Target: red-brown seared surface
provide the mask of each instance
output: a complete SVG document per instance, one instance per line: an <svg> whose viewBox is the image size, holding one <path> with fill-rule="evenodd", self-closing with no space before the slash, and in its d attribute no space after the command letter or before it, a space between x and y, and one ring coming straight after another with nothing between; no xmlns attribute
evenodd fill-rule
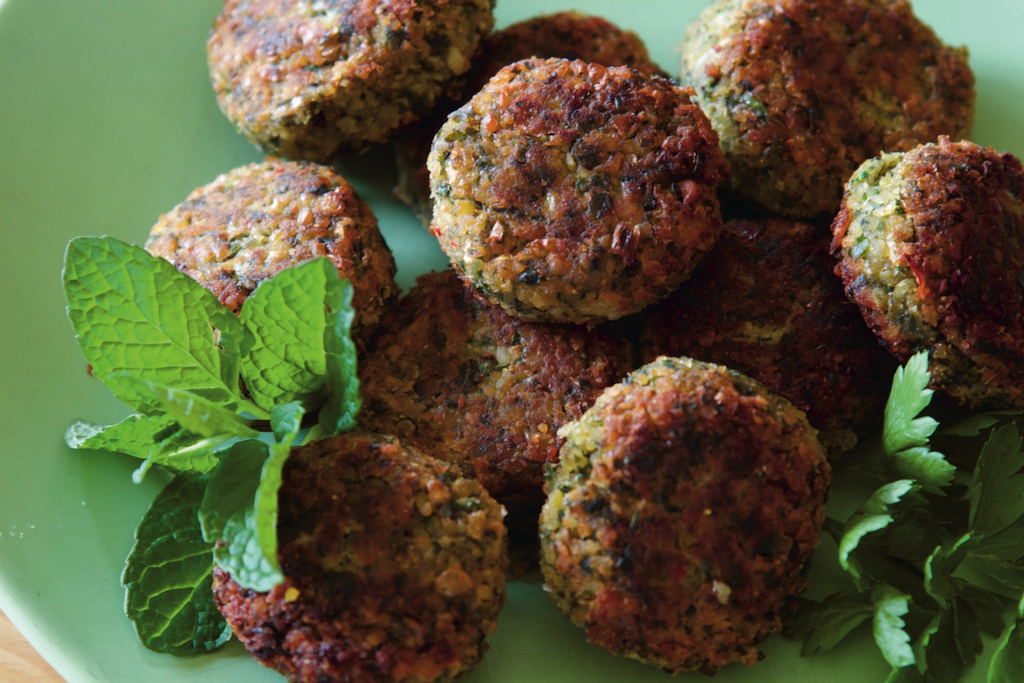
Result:
<svg viewBox="0 0 1024 683"><path fill-rule="evenodd" d="M809 558L818 542L831 470L803 414L756 382L727 369L686 359L661 358L633 373L626 381L606 391L586 416L563 431L567 437L559 465L548 482L550 494L541 515L541 564L549 596L597 645L675 672L698 670L711 673L729 662L755 663L761 656L754 645L779 629L796 608L796 596L804 590Z"/></svg>
<svg viewBox="0 0 1024 683"><path fill-rule="evenodd" d="M623 67L605 67L573 60L524 60L502 69L469 103L452 114L437 136L428 162L435 204L432 231L458 271L483 294L525 320L581 322L622 317L660 299L678 286L716 241L722 223L715 188L727 169L708 120L690 100L690 92L669 80Z"/></svg>
<svg viewBox="0 0 1024 683"><path fill-rule="evenodd" d="M497 616L505 601L506 540L501 509L474 480L463 478L457 469L404 447L397 439L364 434L334 436L293 451L285 467L279 502L278 538L284 582L265 594L243 589L221 570L214 569L214 599L235 633L258 660L298 683L353 683L453 681L476 665L486 648L484 638L495 630Z"/></svg>
<svg viewBox="0 0 1024 683"><path fill-rule="evenodd" d="M503 67L517 61L533 57L575 59L607 66L628 66L644 72L667 76L649 57L646 47L635 33L623 30L602 18L571 11L536 17L512 25L487 37L463 79L465 83L459 99L443 98L431 116L409 127L396 139L396 159L399 171L399 183L395 191L396 197L412 206L425 225L430 225L432 208L427 160L433 138L451 112L463 104Z"/></svg>
<svg viewBox="0 0 1024 683"><path fill-rule="evenodd" d="M659 356L685 356L730 367L759 381L806 413L809 422L821 431L818 437L833 457L856 445L858 430L876 425L896 363L881 349L856 308L846 299L841 281L833 274L834 262L828 251L828 240L815 225L779 219L759 221L735 221L725 224L722 236L697 273L666 300L639 313L641 362L650 362Z"/></svg>
<svg viewBox="0 0 1024 683"><path fill-rule="evenodd" d="M324 162L337 153L350 153L385 139L398 128L425 115L453 78L469 69L469 59L493 25L493 0L319 0L314 3L289 0L226 0L222 14L217 18L206 46L211 78L222 111L253 142L269 153Z"/></svg>
<svg viewBox="0 0 1024 683"><path fill-rule="evenodd" d="M905 151L944 134L958 138L970 137L974 104L974 82L965 50L947 47L915 16L907 0L720 0L707 9L688 31L682 47L681 82L694 86L719 135L733 172L731 189L771 214L803 219L822 213L834 215L841 200L844 182L861 163L883 151Z"/></svg>
<svg viewBox="0 0 1024 683"><path fill-rule="evenodd" d="M330 257L342 277L351 280L356 318L352 335L362 350L365 336L374 328L401 291L394 282L395 264L391 253L380 234L374 214L345 179L322 165L270 160L238 168L217 178L213 183L193 191L184 202L159 218L145 245L149 253L166 259L219 297L223 304L237 313L245 299L260 283L282 270L315 257Z"/></svg>
<svg viewBox="0 0 1024 683"><path fill-rule="evenodd" d="M395 312L383 325L360 366L363 406L359 422L371 430L395 435L439 459L460 464L467 475L477 477L490 493L509 509L509 528L534 530L543 499L543 468L546 463L556 462L563 439L556 432L564 423L579 418L605 388L619 381L633 368L630 344L612 339L603 332L570 325L525 323L494 306L486 304L451 271L421 276Z"/></svg>
<svg viewBox="0 0 1024 683"><path fill-rule="evenodd" d="M905 155L878 183L892 179L893 216L879 222L869 205L848 194L834 224L834 249L842 253L836 271L844 279L849 297L859 305L870 327L901 362L920 350L930 350L932 386L947 392L967 408L1024 408L1024 200L1024 170L1018 158L967 142L953 143L943 137L937 144L920 146ZM856 236L891 246L886 250L891 266L910 287L888 286L874 275L881 269L871 259L876 250L870 246L855 258ZM879 229L873 232L861 231L858 220L865 213Z"/></svg>

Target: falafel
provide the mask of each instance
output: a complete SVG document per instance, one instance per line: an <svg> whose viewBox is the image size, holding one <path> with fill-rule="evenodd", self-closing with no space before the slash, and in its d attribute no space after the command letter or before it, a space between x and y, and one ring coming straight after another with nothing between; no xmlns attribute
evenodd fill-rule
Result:
<svg viewBox="0 0 1024 683"><path fill-rule="evenodd" d="M846 299L841 280L834 274L834 260L819 226L781 219L726 222L721 239L692 278L666 299L638 314L640 362L651 362L659 356L685 356L727 366L757 380L805 412L811 425L820 430L818 437L832 457L854 448L860 432L877 425L896 363L882 348L864 323L857 308Z"/></svg>
<svg viewBox="0 0 1024 683"><path fill-rule="evenodd" d="M487 303L459 280L453 271L422 275L379 331L359 367L363 401L360 423L371 430L395 435L424 452L445 461L459 464L468 475L479 479L489 493L508 508L507 524L511 530L534 533L543 499L543 466L556 461L563 439L556 434L560 426L583 415L603 389L616 383L632 369L632 347L601 332L571 325L526 323Z"/></svg>
<svg viewBox="0 0 1024 683"><path fill-rule="evenodd" d="M505 602L506 540L501 508L476 481L462 476L459 470L409 448L393 437L351 433L330 437L293 450L285 466L279 498L278 539L284 581L265 594L241 588L226 571L214 569L214 600L239 639L259 661L298 683L381 683L395 681L454 681L475 666L487 648L484 638L495 630L497 616Z"/></svg>
<svg viewBox="0 0 1024 683"><path fill-rule="evenodd" d="M328 168L310 163L269 159L232 170L191 193L186 200L161 217L153 227L144 248L151 254L164 258L216 295L222 303L237 314L246 297L262 282L283 269L317 257L329 257L343 278L349 278L353 288L353 305L356 311L352 337L360 348L401 292L394 280L396 269L394 259L379 231L372 211L345 179Z"/></svg>
<svg viewBox="0 0 1024 683"><path fill-rule="evenodd" d="M1024 198L1024 170L1018 158L967 141L955 143L942 137L936 144L923 145L905 153L885 154L862 165L848 182L841 210L833 223L833 250L840 259L836 268L850 297L884 346L903 363L920 350L928 350L932 388L946 393L965 408L1024 408Z"/></svg>
<svg viewBox="0 0 1024 683"><path fill-rule="evenodd" d="M905 151L945 134L957 139L970 137L975 99L973 75L968 65L967 49L946 47L914 14L907 0L716 0L688 27L682 45L681 82L696 89L698 103L710 118L732 169L729 190L769 215L808 219L822 213L833 217L842 197L843 184L860 164L883 151Z"/></svg>
<svg viewBox="0 0 1024 683"><path fill-rule="evenodd" d="M621 29L603 18L570 11L535 17L516 23L485 38L469 70L463 77L462 95L457 98L443 98L429 117L410 126L396 137L395 148L399 180L394 196L412 207L425 226L429 227L433 213L427 159L434 136L444 123L449 113L461 106L503 67L516 61L533 57L576 59L608 66L628 66L644 72L667 76L650 58L644 44L635 33Z"/></svg>
<svg viewBox="0 0 1024 683"><path fill-rule="evenodd" d="M247 138L266 152L291 158L325 162L337 155L361 151L371 144L383 142L401 126L425 116L453 78L469 69L469 60L493 25L493 0L322 0L300 3L278 0L227 0L206 42L211 80L221 110Z"/></svg>
<svg viewBox="0 0 1024 683"><path fill-rule="evenodd" d="M824 518L824 503L831 476L829 465L803 413L753 380L720 366L665 357L645 366L605 392L583 418L562 428L566 440L559 463L548 479L549 496L541 515L541 564L547 592L561 610L586 631L589 640L610 650L676 672L700 670L708 674L733 661L752 664L762 657L754 645L780 629L795 609Z"/></svg>
<svg viewBox="0 0 1024 683"><path fill-rule="evenodd" d="M467 105L453 112L435 138L428 162L435 208L431 230L459 273L485 296L524 320L582 323L622 317L660 299L679 286L714 243L722 226L716 186L728 170L709 121L690 99L692 92L667 79L623 67L605 67L580 61L530 59L504 67Z"/></svg>

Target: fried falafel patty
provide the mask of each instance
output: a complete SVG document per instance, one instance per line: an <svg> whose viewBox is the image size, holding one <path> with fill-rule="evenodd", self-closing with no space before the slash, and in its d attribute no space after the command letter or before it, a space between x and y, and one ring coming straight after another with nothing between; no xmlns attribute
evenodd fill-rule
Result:
<svg viewBox="0 0 1024 683"><path fill-rule="evenodd" d="M296 159L326 161L336 154L353 153L386 139L401 126L426 115L452 78L469 69L469 59L493 25L492 0L320 0L313 3L282 0L226 0L223 13L217 17L207 44L209 71L220 108L245 136L264 151Z"/></svg>
<svg viewBox="0 0 1024 683"><path fill-rule="evenodd" d="M495 630L497 617L505 601L505 573L508 563L503 511L477 481L463 477L459 470L404 446L394 437L352 433L326 438L293 451L286 463L279 498L278 543L284 581L266 594L242 588L223 570L214 569L214 599L236 635L258 660L298 683L373 683L395 681L454 681L476 665L487 647L483 639Z"/></svg>
<svg viewBox="0 0 1024 683"><path fill-rule="evenodd" d="M375 336L372 350L361 360L359 369L363 400L360 422L369 429L395 435L436 458L461 465L466 474L477 478L508 510L509 529L534 532L543 499L543 467L556 461L563 439L556 434L560 426L583 415L603 389L615 384L633 368L631 346L599 331L576 326L523 322L485 301L462 283L453 271L423 275Z"/></svg>
<svg viewBox="0 0 1024 683"><path fill-rule="evenodd" d="M328 168L310 163L270 160L241 167L218 177L213 183L196 189L181 204L159 218L144 246L151 254L164 258L218 296L220 302L237 313L245 299L262 282L284 269L316 257L329 257L343 278L351 280L356 315L352 335L362 351L366 338L401 292L394 280L396 269L392 254L381 235L370 207L360 199L345 179Z"/></svg>
<svg viewBox="0 0 1024 683"><path fill-rule="evenodd" d="M716 240L722 224L716 190L719 178L728 172L713 130L686 90L667 79L623 67L605 67L580 61L530 59L505 67L467 104L453 113L435 138L428 162L434 205L433 231L458 272L484 295L524 320L582 322L619 318L664 297L684 280Z"/></svg>
<svg viewBox="0 0 1024 683"><path fill-rule="evenodd" d="M769 214L803 219L824 213L834 215L842 198L843 184L860 164L883 151L905 151L945 134L956 139L970 137L974 107L974 80L968 64L966 48L948 48L915 16L907 0L717 0L688 27L682 44L681 81L696 88L699 104L712 121L732 170L730 190Z"/></svg>
<svg viewBox="0 0 1024 683"><path fill-rule="evenodd" d="M547 481L550 493L541 515L541 563L546 589L561 611L586 630L589 640L610 650L676 672L699 670L709 673L730 662L755 663L761 656L754 645L780 629L795 609L824 518L824 503L831 476L829 465L803 413L753 380L726 368L687 359L663 357L633 373L621 384L607 390L581 420L562 428L567 440L559 463Z"/></svg>
<svg viewBox="0 0 1024 683"><path fill-rule="evenodd" d="M953 143L942 137L937 144L923 145L905 154L885 154L862 165L849 181L842 207L833 224L833 250L841 258L836 270L845 283L847 293L883 344L903 363L920 350L928 350L932 385L968 408L1024 408L1024 199L1024 171L1018 158L967 142Z"/></svg>
<svg viewBox="0 0 1024 683"><path fill-rule="evenodd" d="M517 61L533 57L575 59L607 66L628 66L644 72L667 76L650 58L644 44L636 34L622 29L602 18L571 11L536 17L512 25L487 37L482 43L479 55L473 59L471 68L463 77L465 84L459 99L443 98L431 116L411 126L396 137L395 148L399 179L395 192L395 197L411 206L426 226L430 224L433 212L427 163L432 140L451 112L463 104L503 67Z"/></svg>
<svg viewBox="0 0 1024 683"><path fill-rule="evenodd" d="M834 261L819 227L810 224L780 219L729 222L724 226L722 237L695 275L664 301L638 314L640 362L652 362L659 356L686 356L727 366L752 377L805 412L831 457L853 448L861 431L876 426L896 363L880 346L855 307L846 298L841 280L833 273Z"/></svg>

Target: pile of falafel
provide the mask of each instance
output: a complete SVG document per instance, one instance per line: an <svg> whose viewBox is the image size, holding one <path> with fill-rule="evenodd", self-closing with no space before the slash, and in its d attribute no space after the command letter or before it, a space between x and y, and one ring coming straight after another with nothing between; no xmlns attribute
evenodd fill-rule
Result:
<svg viewBox="0 0 1024 683"><path fill-rule="evenodd" d="M303 260L326 255L353 284L363 406L359 431L295 448L285 470L278 531L285 582L267 594L244 589L218 569L214 599L253 656L294 681L453 681L478 664L505 600L508 536L539 538L540 566L549 597L595 644L675 673L761 659L757 645L793 615L821 529L834 460L877 425L893 369L919 350L929 350L933 388L964 409L1024 407L1024 171L1018 158L970 143L975 89L965 49L946 47L903 0L715 0L685 31L678 82L652 63L639 37L602 19L573 12L541 16L493 33L493 0L227 0L207 43L212 84L223 112L269 159L224 174L158 220L146 245L237 309L262 280ZM452 271L424 275L403 298L394 280L395 264L372 212L330 162L393 139L401 177L395 196L414 207L451 261Z"/></svg>

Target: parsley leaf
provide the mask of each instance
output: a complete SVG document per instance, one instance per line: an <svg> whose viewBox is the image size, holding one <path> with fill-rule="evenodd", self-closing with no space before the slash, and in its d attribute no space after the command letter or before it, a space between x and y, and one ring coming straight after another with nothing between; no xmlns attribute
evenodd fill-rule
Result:
<svg viewBox="0 0 1024 683"><path fill-rule="evenodd" d="M1000 642L991 661L988 676L989 683L1018 683L1024 680L1024 599L1022 599L1017 611L1017 618L1014 623L1010 625Z"/></svg>
<svg viewBox="0 0 1024 683"><path fill-rule="evenodd" d="M828 650L835 646L851 631L874 614L874 606L863 593L851 593L840 591L829 596L820 603L808 600L801 599L801 606L797 618L784 632L785 637L795 640L805 640L800 653L805 656Z"/></svg>
<svg viewBox="0 0 1024 683"><path fill-rule="evenodd" d="M197 513L209 479L206 475L180 474L156 496L136 531L136 540L121 578L126 589L125 610L133 622L140 640L149 650L177 655L197 654L217 649L230 638L231 630L217 609L212 596L212 545L204 541L198 522Z"/></svg>
<svg viewBox="0 0 1024 683"><path fill-rule="evenodd" d="M890 508L901 501L904 497L920 488L910 480L900 480L882 487L873 494L848 521L844 529L844 533L839 542L839 559L841 567L851 575L859 590L866 590L868 583L862 571L861 564L853 553L866 535L883 529L894 521L893 512Z"/></svg>
<svg viewBox="0 0 1024 683"><path fill-rule="evenodd" d="M969 495L971 504L969 523L972 530L981 535L994 535L1024 516L1024 464L1024 454L1021 449L1024 443L1015 424L1010 424L993 431L982 450L971 482Z"/></svg>
<svg viewBox="0 0 1024 683"><path fill-rule="evenodd" d="M915 658L910 642L910 637L904 630L905 623L902 618L909 610L909 596L888 585L879 584L873 589L871 597L874 607L873 631L876 643L887 661L896 669L916 663Z"/></svg>

